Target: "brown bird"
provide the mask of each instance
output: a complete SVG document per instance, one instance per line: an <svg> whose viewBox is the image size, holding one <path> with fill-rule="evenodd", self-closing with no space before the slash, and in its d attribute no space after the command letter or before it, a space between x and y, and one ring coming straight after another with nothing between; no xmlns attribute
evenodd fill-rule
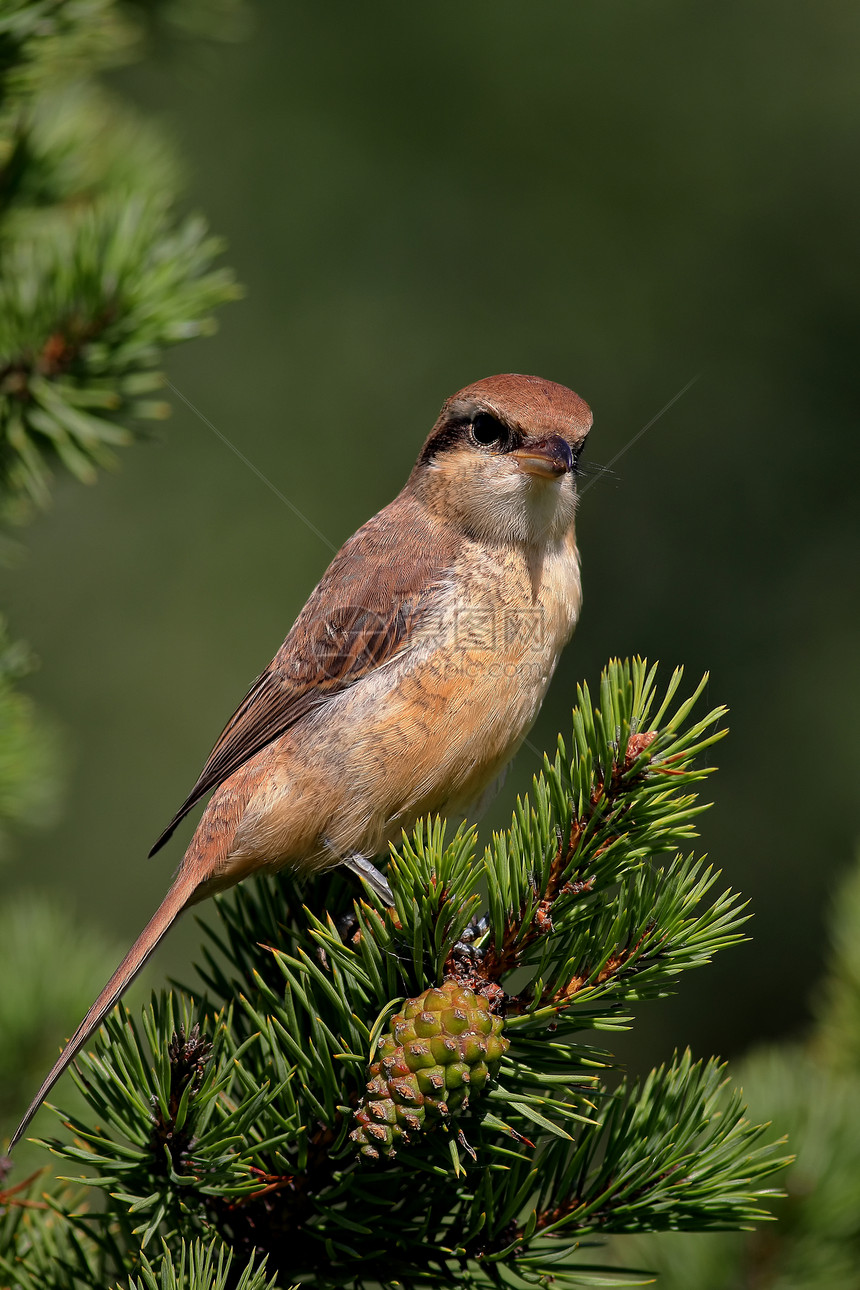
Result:
<svg viewBox="0 0 860 1290"><path fill-rule="evenodd" d="M268 668L259 676L222 733L190 794L152 850L157 851L198 801L215 789L162 904L87 1014L36 1095L10 1143L14 1146L48 1092L125 990L181 911L257 871L275 871L285 866L309 875L346 863L390 903L388 884L371 861L425 814L462 815L482 804L535 720L563 647L572 635L581 604L579 560L574 531L577 461L593 419L586 403L569 389L538 377L508 374L477 381L447 400L401 493L347 541L330 565Z"/></svg>

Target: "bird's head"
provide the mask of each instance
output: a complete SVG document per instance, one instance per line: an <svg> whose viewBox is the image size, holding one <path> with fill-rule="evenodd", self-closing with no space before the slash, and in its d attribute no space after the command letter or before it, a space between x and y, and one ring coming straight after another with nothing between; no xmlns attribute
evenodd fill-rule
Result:
<svg viewBox="0 0 860 1290"><path fill-rule="evenodd" d="M569 388L534 376L506 374L483 379L462 389L446 401L417 461L408 485L432 511L475 538L496 543L541 544L559 539L571 526L575 514L577 462L593 420L589 406Z"/></svg>

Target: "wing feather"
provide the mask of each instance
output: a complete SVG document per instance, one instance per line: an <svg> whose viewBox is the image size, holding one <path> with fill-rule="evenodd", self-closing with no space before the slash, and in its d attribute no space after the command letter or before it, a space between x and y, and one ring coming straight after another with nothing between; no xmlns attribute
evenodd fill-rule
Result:
<svg viewBox="0 0 860 1290"><path fill-rule="evenodd" d="M152 856L166 843L179 823L200 799L225 781L249 759L332 698L409 647L415 628L435 600L437 591L452 563L457 536L428 513L406 492L361 528L338 552L269 667L256 680L221 733L192 791L152 848Z"/></svg>

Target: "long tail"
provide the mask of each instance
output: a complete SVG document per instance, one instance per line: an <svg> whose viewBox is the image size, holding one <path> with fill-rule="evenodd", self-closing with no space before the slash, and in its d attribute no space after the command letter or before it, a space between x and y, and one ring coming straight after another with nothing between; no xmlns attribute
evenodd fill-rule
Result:
<svg viewBox="0 0 860 1290"><path fill-rule="evenodd" d="M68 1065L75 1057L139 972L178 916L190 902L200 882L199 875L194 873L189 866L183 865L162 903L92 1006L49 1073L29 1107L10 1142L10 1151L22 1136L39 1107Z"/></svg>

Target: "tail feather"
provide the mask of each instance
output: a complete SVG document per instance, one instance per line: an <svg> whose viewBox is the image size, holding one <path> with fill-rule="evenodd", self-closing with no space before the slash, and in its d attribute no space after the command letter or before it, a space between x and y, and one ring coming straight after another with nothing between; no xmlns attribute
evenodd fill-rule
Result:
<svg viewBox="0 0 860 1290"><path fill-rule="evenodd" d="M43 1083L10 1141L9 1150L19 1141L39 1107L69 1064L77 1055L141 969L178 916L190 902L199 883L199 878L184 865L160 906L98 997L66 1046Z"/></svg>

